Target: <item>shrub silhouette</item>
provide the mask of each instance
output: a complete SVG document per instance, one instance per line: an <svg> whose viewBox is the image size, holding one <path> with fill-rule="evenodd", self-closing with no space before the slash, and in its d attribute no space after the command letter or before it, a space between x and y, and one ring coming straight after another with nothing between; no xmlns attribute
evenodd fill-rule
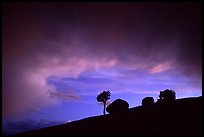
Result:
<svg viewBox="0 0 204 137"><path fill-rule="evenodd" d="M159 97L158 102L171 102L175 101L176 97L175 91L167 89L163 91L160 91L160 93Z"/></svg>
<svg viewBox="0 0 204 137"><path fill-rule="evenodd" d="M100 93L99 94L97 97L97 101L99 102L103 102L104 107L103 109L103 113L105 116L105 113L106 101L110 99L110 97L111 93L108 91L104 91Z"/></svg>
<svg viewBox="0 0 204 137"><path fill-rule="evenodd" d="M118 113L119 114L120 113L127 112L128 108L129 108L129 104L124 100L120 99L116 99L116 100L111 103L111 104L107 106L106 111L110 113L110 114L114 114Z"/></svg>
<svg viewBox="0 0 204 137"><path fill-rule="evenodd" d="M146 97L144 98L143 98L142 102L142 106L146 107L151 106L154 104L154 98L152 97Z"/></svg>

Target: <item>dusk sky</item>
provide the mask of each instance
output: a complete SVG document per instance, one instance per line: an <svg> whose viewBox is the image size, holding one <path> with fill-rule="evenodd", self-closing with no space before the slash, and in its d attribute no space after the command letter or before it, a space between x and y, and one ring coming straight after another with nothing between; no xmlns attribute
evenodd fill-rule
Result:
<svg viewBox="0 0 204 137"><path fill-rule="evenodd" d="M157 101L160 90L171 89L176 92L176 98L197 97L202 95L202 26L201 3L2 3L2 14L2 118L3 132L17 132L26 127L32 128L33 125L59 124L103 114L103 105L97 102L96 97L98 93L104 90L109 90L111 93L109 103L119 98L126 100L132 108L141 105L143 97L152 96Z"/></svg>

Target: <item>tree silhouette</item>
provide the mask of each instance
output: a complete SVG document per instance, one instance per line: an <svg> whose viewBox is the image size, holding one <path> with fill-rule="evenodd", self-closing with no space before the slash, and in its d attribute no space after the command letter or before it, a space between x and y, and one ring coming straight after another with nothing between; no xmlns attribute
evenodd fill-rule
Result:
<svg viewBox="0 0 204 137"><path fill-rule="evenodd" d="M111 93L108 91L103 91L102 93L101 91L97 97L97 101L99 102L103 102L104 107L103 112L104 116L105 114L106 101L110 99L110 97Z"/></svg>
<svg viewBox="0 0 204 137"><path fill-rule="evenodd" d="M175 91L167 89L163 91L160 91L159 100L157 101L162 102L170 102L175 101L176 97L176 95Z"/></svg>

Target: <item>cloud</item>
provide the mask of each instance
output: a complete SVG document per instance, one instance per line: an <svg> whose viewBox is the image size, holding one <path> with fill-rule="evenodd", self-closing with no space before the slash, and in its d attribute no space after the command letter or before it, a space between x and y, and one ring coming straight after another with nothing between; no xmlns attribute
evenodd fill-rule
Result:
<svg viewBox="0 0 204 137"><path fill-rule="evenodd" d="M175 70L181 73L195 83L200 83L196 81L201 81L202 56L201 31L201 4L175 4L154 6L141 4L125 5L110 4L110 7L106 5L98 5L92 6L88 4L82 5L75 4L73 5L66 4L62 7L58 4L48 4L47 6L38 4L3 4L2 26L3 30L2 52L3 54L2 66L3 104L3 115L9 116L31 108L34 109L43 106L55 104L64 99L71 100L75 99L78 100L79 96L78 91L63 93L48 83L50 77L53 76L73 78L78 79L82 74L90 72L96 77L101 77L114 80L119 77L125 77L139 82L140 80L132 78L138 76L132 73L126 74L120 73L121 68L127 73L132 70L141 71L141 73L149 72L156 74L170 70ZM114 84L126 85L125 80L122 83L117 81L112 83L112 89L121 89ZM136 86L129 85L129 90L137 90L131 88ZM100 86L111 87L105 84ZM200 87L200 84L196 86Z"/></svg>
<svg viewBox="0 0 204 137"><path fill-rule="evenodd" d="M150 70L150 73L159 73L164 71L170 69L172 65L169 64L171 63L166 63L168 62L160 64L159 64L154 67Z"/></svg>
<svg viewBox="0 0 204 137"><path fill-rule="evenodd" d="M49 93L51 97L51 98L55 98L59 100L79 100L80 98L81 97L74 95L76 94L71 94L71 92L51 92Z"/></svg>
<svg viewBox="0 0 204 137"><path fill-rule="evenodd" d="M24 119L26 120L14 121L10 121L4 122L3 126L2 124L3 130L3 135L13 135L24 132L28 131L42 128L56 125L64 124L66 122L62 121L54 121L50 120L42 119L38 121L37 121L30 119Z"/></svg>

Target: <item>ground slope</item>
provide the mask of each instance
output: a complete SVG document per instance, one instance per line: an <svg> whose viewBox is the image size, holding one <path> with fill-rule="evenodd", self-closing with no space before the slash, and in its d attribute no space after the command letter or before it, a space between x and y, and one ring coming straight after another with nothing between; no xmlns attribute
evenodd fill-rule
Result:
<svg viewBox="0 0 204 137"><path fill-rule="evenodd" d="M178 99L174 102L165 104L166 103L156 103L152 106L146 107L140 106L128 109L128 112L115 114L108 114L104 116L98 116L87 118L69 123L65 124L41 129L23 133L22 135L82 135L89 135L93 134L94 135L98 134L109 135L122 135L120 134L129 135L202 135L202 97L196 97L194 98L188 98Z"/></svg>

